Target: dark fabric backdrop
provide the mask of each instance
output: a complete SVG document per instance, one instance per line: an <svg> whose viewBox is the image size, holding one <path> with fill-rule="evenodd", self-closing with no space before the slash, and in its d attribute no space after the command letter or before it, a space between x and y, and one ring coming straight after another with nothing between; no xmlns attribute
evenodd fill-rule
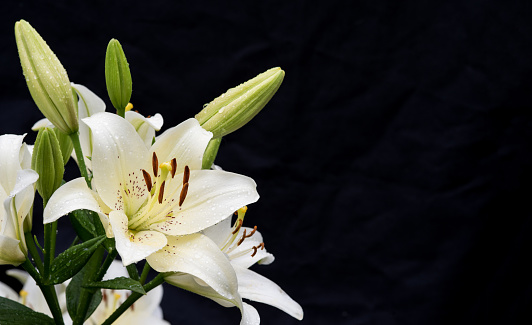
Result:
<svg viewBox="0 0 532 325"><path fill-rule="evenodd" d="M0 133L28 134L25 141L32 144L36 135L29 129L41 116L30 97L21 72L13 31L15 20L27 19L47 41L67 69L71 81L85 85L105 100L110 110L104 79L105 46L112 37L120 40L129 61L133 79L133 105L143 114L163 113L166 129L197 113L203 104L270 67L281 66L286 72L285 82L268 106L247 126L223 139L217 163L228 170L255 178L262 199L248 209L247 226L257 225L276 260L272 265L252 267L277 283L304 307L305 317L301 324L531 324L532 267L527 263L532 255L531 171L532 161L532 2L522 1L307 1L191 2L150 0L145 2L85 1L51 1L47 2L3 1L0 17L0 111ZM227 309L203 298L165 284L163 304L165 318L174 324L238 324L240 316L236 308ZM300 324L297 320L272 307L255 303L265 324ZM63 250L74 237L66 218L60 223L59 244ZM69 163L68 178L77 176L75 164ZM38 225L40 216L36 214L34 224Z"/></svg>

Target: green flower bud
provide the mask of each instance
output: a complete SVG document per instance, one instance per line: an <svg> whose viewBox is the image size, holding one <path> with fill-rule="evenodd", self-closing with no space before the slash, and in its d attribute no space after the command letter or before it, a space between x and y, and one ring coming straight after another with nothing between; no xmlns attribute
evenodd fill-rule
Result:
<svg viewBox="0 0 532 325"><path fill-rule="evenodd" d="M36 183L37 190L45 202L47 202L55 190L57 190L61 185L64 172L64 167L62 154L60 149L60 145L55 133L51 128L46 127L41 129L40 129L34 146L31 164L31 168L39 174L39 178Z"/></svg>
<svg viewBox="0 0 532 325"><path fill-rule="evenodd" d="M124 52L119 41L112 38L108 45L105 60L105 74L107 90L111 101L120 116L124 117L125 108L128 104L131 97L132 89L132 80L128 63Z"/></svg>
<svg viewBox="0 0 532 325"><path fill-rule="evenodd" d="M238 86L229 90L205 106L204 109L195 116L204 129L212 132L215 139L226 135L238 129L250 121L266 105L276 92L282 83L285 72L278 67L273 68Z"/></svg>
<svg viewBox="0 0 532 325"><path fill-rule="evenodd" d="M42 38L28 22L21 20L15 23L15 35L20 59L24 75L31 95L34 101L44 116L50 120L53 124L67 135L78 131L77 104L73 96L71 86L66 71L61 64L55 55Z"/></svg>
<svg viewBox="0 0 532 325"><path fill-rule="evenodd" d="M64 166L66 164L70 158L74 148L70 137L58 129L54 127L54 132L59 143L60 150L62 154L63 162Z"/></svg>

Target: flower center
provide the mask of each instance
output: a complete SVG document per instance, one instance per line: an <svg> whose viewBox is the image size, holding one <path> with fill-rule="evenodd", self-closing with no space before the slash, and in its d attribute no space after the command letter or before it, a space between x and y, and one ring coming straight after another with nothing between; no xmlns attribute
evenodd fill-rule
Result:
<svg viewBox="0 0 532 325"><path fill-rule="evenodd" d="M254 257L259 249L264 250L265 248L263 241L257 245L234 254L231 254L234 250L244 242L246 238L252 237L255 233L257 229L256 225L248 234L245 228L241 233L241 229L247 208L245 205L236 212L238 216L233 226L233 230L224 243L221 248L222 251L228 255L230 259L233 259L241 256L246 255L251 253L251 257Z"/></svg>
<svg viewBox="0 0 532 325"><path fill-rule="evenodd" d="M143 177L149 194L145 202L139 210L139 211L129 218L129 229L136 230L147 229L149 225L167 220L167 218L173 218L174 209L177 204L180 208L185 200L188 192L190 173L189 167L185 166L183 173L182 186L176 186L173 190L164 192L168 184L173 180L177 170L177 162L175 158L167 162L159 164L155 151L152 157L152 168L153 174L151 174L145 170L142 170ZM178 202L174 202L177 196L177 191L180 191ZM152 175L155 179L152 183Z"/></svg>

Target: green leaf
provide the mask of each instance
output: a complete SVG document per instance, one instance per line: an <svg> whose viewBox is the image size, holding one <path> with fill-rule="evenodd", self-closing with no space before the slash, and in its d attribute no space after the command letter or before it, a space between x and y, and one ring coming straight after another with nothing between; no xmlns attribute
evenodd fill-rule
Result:
<svg viewBox="0 0 532 325"><path fill-rule="evenodd" d="M0 324L20 325L47 324L53 325L54 323L53 319L46 315L35 311L19 303L3 297L0 297Z"/></svg>
<svg viewBox="0 0 532 325"><path fill-rule="evenodd" d="M137 268L135 263L133 263L126 266L127 271L130 277L131 278L135 280L139 280L140 277L139 276Z"/></svg>
<svg viewBox="0 0 532 325"><path fill-rule="evenodd" d="M131 97L132 89L132 81L129 66L125 54L119 41L112 38L108 45L105 60L105 75L107 88L109 96L113 105L117 110L118 112L122 112L122 116Z"/></svg>
<svg viewBox="0 0 532 325"><path fill-rule="evenodd" d="M70 316L73 320L76 317L81 291L84 281L87 281L86 277L90 276L90 271L88 267L83 267L72 279L67 287L66 292L67 309ZM101 290L97 290L90 301L85 320L89 318L98 306L102 299L102 295Z"/></svg>
<svg viewBox="0 0 532 325"><path fill-rule="evenodd" d="M69 217L72 224L78 235L83 241L87 241L97 236L96 227L95 229L93 214L90 210L76 210L69 214Z"/></svg>
<svg viewBox="0 0 532 325"><path fill-rule="evenodd" d="M144 295L146 293L143 287L140 282L127 277L118 277L113 279L99 282L94 282L87 285L84 287L104 288L108 289L121 290L130 290Z"/></svg>
<svg viewBox="0 0 532 325"><path fill-rule="evenodd" d="M78 245L71 247L56 257L51 267L50 284L56 284L61 283L72 277L79 272L88 261L97 248L106 238L104 235L102 235Z"/></svg>

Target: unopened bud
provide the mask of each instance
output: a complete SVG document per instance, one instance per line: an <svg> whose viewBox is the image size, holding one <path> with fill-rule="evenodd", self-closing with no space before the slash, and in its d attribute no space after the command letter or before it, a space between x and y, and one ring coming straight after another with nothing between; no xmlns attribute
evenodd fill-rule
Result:
<svg viewBox="0 0 532 325"><path fill-rule="evenodd" d="M119 115L123 117L126 107L130 101L132 90L132 80L128 63L125 54L119 41L112 38L108 45L105 60L105 75L107 88L110 99L113 105L117 110Z"/></svg>
<svg viewBox="0 0 532 325"><path fill-rule="evenodd" d="M61 64L55 55L42 38L30 24L23 19L15 23L15 35L20 59L24 75L31 95L35 103L46 118L55 126L66 134L71 134L78 131L77 105L73 95L71 86L66 71Z"/></svg>
<svg viewBox="0 0 532 325"><path fill-rule="evenodd" d="M34 146L31 164L31 168L39 174L39 178L36 183L37 190L46 203L51 196L61 185L64 172L64 168L63 159L60 148L60 145L55 133L51 128L46 127L40 129Z"/></svg>
<svg viewBox="0 0 532 325"><path fill-rule="evenodd" d="M205 106L195 117L203 128L213 133L213 138L218 138L228 134L238 129L250 121L269 102L280 86L283 80L285 72L278 67L273 68L238 86L229 90Z"/></svg>

